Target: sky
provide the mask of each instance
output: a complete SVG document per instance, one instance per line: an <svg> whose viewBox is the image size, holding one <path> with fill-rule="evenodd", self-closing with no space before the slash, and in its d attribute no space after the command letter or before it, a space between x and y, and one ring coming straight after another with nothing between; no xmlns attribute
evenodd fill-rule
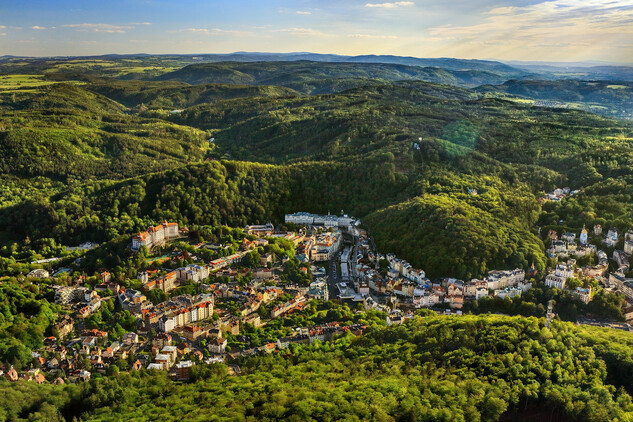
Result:
<svg viewBox="0 0 633 422"><path fill-rule="evenodd" d="M418 0L394 1L372 0L279 0L265 1L243 0L108 0L1 0L0 5L0 54L34 56L145 53L177 54L228 53L237 51L264 52L308 52L350 55L381 54L422 57L447 57L509 60L572 62L593 60L614 63L633 63L633 0L520 0L512 1L490 0Z"/></svg>

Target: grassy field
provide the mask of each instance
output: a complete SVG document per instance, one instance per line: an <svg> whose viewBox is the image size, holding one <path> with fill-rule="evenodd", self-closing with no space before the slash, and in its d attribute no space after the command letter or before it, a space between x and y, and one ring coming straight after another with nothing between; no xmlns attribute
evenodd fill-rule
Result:
<svg viewBox="0 0 633 422"><path fill-rule="evenodd" d="M57 82L48 81L44 80L44 76L40 75L18 75L6 75L0 76L0 92L20 90L27 90L56 83Z"/></svg>

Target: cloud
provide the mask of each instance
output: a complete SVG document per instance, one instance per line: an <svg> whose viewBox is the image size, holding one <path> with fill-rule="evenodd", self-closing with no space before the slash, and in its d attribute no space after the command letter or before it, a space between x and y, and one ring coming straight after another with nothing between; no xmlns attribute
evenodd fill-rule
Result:
<svg viewBox="0 0 633 422"><path fill-rule="evenodd" d="M375 39L396 39L399 37L392 35L383 35L363 34L350 34L349 37L354 38Z"/></svg>
<svg viewBox="0 0 633 422"><path fill-rule="evenodd" d="M80 24L68 24L62 26L69 28L73 28L79 31L86 31L100 33L123 33L127 30L135 27L131 25L116 25L97 23L82 23Z"/></svg>
<svg viewBox="0 0 633 422"><path fill-rule="evenodd" d="M275 30L272 32L283 32L291 34L297 36L324 37L332 37L335 35L325 33L319 30L308 28L288 28Z"/></svg>
<svg viewBox="0 0 633 422"><path fill-rule="evenodd" d="M481 56L502 57L512 55L519 58L548 60L563 56L568 60L576 60L604 56L607 51L624 48L630 51L629 61L633 54L633 0L550 0L541 3L520 7L497 7L489 10L481 22L471 25L457 26L447 25L430 28L429 33L434 41L453 44L453 54L465 54L469 51L477 51Z"/></svg>
<svg viewBox="0 0 633 422"><path fill-rule="evenodd" d="M0 33L0 36L5 36L8 34L4 33Z"/></svg>
<svg viewBox="0 0 633 422"><path fill-rule="evenodd" d="M44 30L48 28L41 26L34 25L36 26L32 26L31 29L38 30Z"/></svg>
<svg viewBox="0 0 633 422"><path fill-rule="evenodd" d="M299 15L310 15L313 13L309 11L296 11L296 14Z"/></svg>
<svg viewBox="0 0 633 422"><path fill-rule="evenodd" d="M413 6L415 2L407 1L399 1L397 2L375 3L367 3L366 2L365 7L372 8L387 8L391 9L400 7Z"/></svg>
<svg viewBox="0 0 633 422"><path fill-rule="evenodd" d="M245 35L250 34L253 32L245 31L231 30L227 30L216 28L187 28L179 31L182 32L186 32L201 33L213 35L227 34L238 35Z"/></svg>
<svg viewBox="0 0 633 422"><path fill-rule="evenodd" d="M150 22L131 22L130 25L137 26L145 26L152 25L152 23Z"/></svg>
<svg viewBox="0 0 633 422"><path fill-rule="evenodd" d="M0 29L6 29L6 26L2 25L0 25Z"/></svg>

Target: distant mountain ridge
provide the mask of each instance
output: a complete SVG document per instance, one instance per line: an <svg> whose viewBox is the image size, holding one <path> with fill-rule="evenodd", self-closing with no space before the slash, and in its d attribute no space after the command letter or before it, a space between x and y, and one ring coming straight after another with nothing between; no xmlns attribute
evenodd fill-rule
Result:
<svg viewBox="0 0 633 422"><path fill-rule="evenodd" d="M163 74L155 78L156 81L177 81L195 84L221 83L255 85L271 85L284 86L305 93L328 93L322 87L335 81L348 80L361 80L347 87L352 88L364 84L363 79L369 82L384 81L415 80L472 87L483 84L499 84L506 81L507 77L494 72L482 70L453 70L436 67L424 67L401 64L299 61L262 61L258 62L226 62L193 64L171 72Z"/></svg>

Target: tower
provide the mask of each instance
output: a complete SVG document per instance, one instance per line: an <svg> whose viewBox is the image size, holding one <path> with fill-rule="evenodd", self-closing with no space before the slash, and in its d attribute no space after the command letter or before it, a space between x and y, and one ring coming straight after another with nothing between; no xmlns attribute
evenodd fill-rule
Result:
<svg viewBox="0 0 633 422"><path fill-rule="evenodd" d="M549 300L548 305L546 317L546 327L549 328L553 319L555 315L553 311L554 303L554 301L553 300Z"/></svg>
<svg viewBox="0 0 633 422"><path fill-rule="evenodd" d="M584 224L580 236L580 242L582 245L586 245L588 241L588 232Z"/></svg>

